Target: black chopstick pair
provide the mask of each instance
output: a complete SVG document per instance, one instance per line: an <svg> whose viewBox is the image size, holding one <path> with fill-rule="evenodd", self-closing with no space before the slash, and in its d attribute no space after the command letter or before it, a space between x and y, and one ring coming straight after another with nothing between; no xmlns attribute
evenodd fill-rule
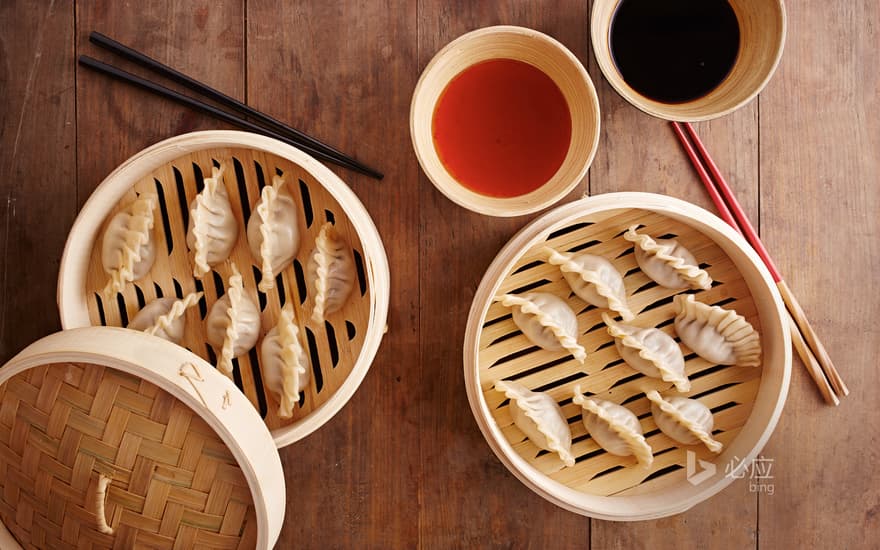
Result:
<svg viewBox="0 0 880 550"><path fill-rule="evenodd" d="M247 130L265 135L297 147L317 158L381 180L383 174L342 153L336 149L244 104L233 98L114 40L98 32L92 31L89 37L91 42L138 64L259 122L253 122L209 104L188 96L85 55L79 56L79 63L92 69L208 114L223 121Z"/></svg>

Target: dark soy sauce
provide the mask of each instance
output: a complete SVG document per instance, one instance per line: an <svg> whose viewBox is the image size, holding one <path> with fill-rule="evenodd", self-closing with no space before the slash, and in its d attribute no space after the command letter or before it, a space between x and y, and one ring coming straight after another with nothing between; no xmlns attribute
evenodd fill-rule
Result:
<svg viewBox="0 0 880 550"><path fill-rule="evenodd" d="M736 60L740 42L740 32L735 13L727 0L622 0L614 14L610 31L610 48L614 62L627 84L644 96L665 103L682 103L702 97L718 86L729 73Z"/></svg>

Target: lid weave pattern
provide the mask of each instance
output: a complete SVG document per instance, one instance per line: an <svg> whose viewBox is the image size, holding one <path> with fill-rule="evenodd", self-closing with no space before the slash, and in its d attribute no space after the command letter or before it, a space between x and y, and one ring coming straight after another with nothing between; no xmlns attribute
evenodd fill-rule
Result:
<svg viewBox="0 0 880 550"><path fill-rule="evenodd" d="M25 548L102 548L171 547L252 548L256 545L257 525L251 491L238 464L223 441L198 414L170 394L151 383L114 369L84 363L58 363L36 367L13 377L0 387L0 519ZM103 532L96 512L100 510L99 478L111 479L103 496L105 519L113 533Z"/></svg>

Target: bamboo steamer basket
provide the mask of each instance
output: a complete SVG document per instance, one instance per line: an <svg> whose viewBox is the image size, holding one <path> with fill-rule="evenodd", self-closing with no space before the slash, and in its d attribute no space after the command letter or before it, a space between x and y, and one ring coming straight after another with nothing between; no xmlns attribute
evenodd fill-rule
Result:
<svg viewBox="0 0 880 550"><path fill-rule="evenodd" d="M219 352L207 344L204 320L213 303L221 296L230 272L229 265L219 265L199 282L193 277L191 255L186 245L188 207L213 166L226 163L225 184L239 227L239 237L230 257L243 275L245 290L261 312L261 339L276 323L282 305L291 302L313 367L310 379L291 420L277 417L278 401L263 385L260 364L259 341L253 350L235 360L234 381L259 411L279 447L293 443L320 427L342 408L359 386L377 352L385 329L389 302L389 269L384 248L372 220L354 193L330 170L300 150L270 138L240 131L205 131L177 136L145 149L121 165L102 182L84 206L69 235L61 263L58 286L58 304L64 329L94 325L124 326L147 303L160 296L182 296L199 289L206 294L203 302L187 311L183 345L214 365ZM153 236L158 245L156 261L147 277L129 284L115 300L102 300L101 290L108 279L101 266L101 238L105 227L114 214L135 200L135 192L157 192L159 200ZM300 246L295 261L276 278L276 288L266 293L258 292L259 264L252 258L246 239L246 223L264 185L270 184L275 173L285 176L286 186L298 207ZM325 324L311 322L305 278L309 255L322 225L330 220L353 250L359 278L343 310L328 315Z"/></svg>
<svg viewBox="0 0 880 550"><path fill-rule="evenodd" d="M31 548L272 548L280 533L287 494L280 459L271 436L256 411L233 383L197 356L180 347L150 335L118 328L90 327L56 333L33 343L0 370L0 548Z"/></svg>
<svg viewBox="0 0 880 550"><path fill-rule="evenodd" d="M467 394L474 416L489 445L505 466L529 488L557 505L580 514L607 520L644 520L678 514L722 490L756 458L775 428L788 392L791 365L790 337L783 303L766 268L744 239L717 217L696 206L674 198L646 193L612 193L579 200L544 214L513 237L490 265L477 291L469 315L464 344L464 370ZM674 295L680 292L660 287L639 270L632 251L633 245L621 236L633 223L645 226L641 231L656 237L674 236L690 250L715 281L711 290L696 292L697 301L724 306L745 316L761 335L762 367L715 366L682 346L692 387L685 395L699 400L712 410L715 422L714 437L725 445L720 455L713 455L703 446L683 446L668 438L654 425L645 391L669 391L673 384L641 375L622 361L601 319L602 310L589 305L572 294L558 267L547 263L542 246L569 251L586 251L608 258L624 276L629 306L637 316L631 325L657 327L673 336ZM512 321L509 309L492 299L499 294L530 291L550 292L567 300L577 314L580 344L586 348L588 358L582 366L564 352L551 352L532 346ZM499 380L515 380L533 390L547 392L561 405L572 432L575 467L565 467L557 455L539 449L513 424L506 397L492 387ZM635 457L617 457L606 452L589 437L582 422L580 407L572 402L573 388L579 384L584 391L625 406L637 415L656 459L648 471L635 466Z"/></svg>

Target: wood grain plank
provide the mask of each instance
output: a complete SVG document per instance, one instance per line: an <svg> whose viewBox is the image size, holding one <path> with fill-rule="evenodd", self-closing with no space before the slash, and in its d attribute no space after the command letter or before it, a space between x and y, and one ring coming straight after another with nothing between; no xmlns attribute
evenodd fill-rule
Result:
<svg viewBox="0 0 880 550"><path fill-rule="evenodd" d="M593 61L590 68L599 93L603 130L597 155L590 172L591 195L620 191L641 191L671 195L701 206L714 213L715 209L675 136L668 122L650 117L633 107L614 91ZM738 480L718 495L682 514L661 520L632 523L619 523L596 520L591 521L592 545L597 548L676 548L682 547L733 548L755 547L757 540L757 499L746 482ZM758 104L754 102L721 119L694 126L749 216L758 220Z"/></svg>
<svg viewBox="0 0 880 550"><path fill-rule="evenodd" d="M77 54L87 54L176 89L180 88L89 43L87 33L96 30L238 99L244 99L244 13L242 0L146 0L138 2L136 10L124 3L111 1L97 2L83 1L77 3ZM145 147L172 136L196 130L228 128L216 120L82 67L77 67L78 204L83 204L94 188L119 164Z"/></svg>
<svg viewBox="0 0 880 550"><path fill-rule="evenodd" d="M389 330L366 379L349 404L323 428L280 453L287 473L288 500L287 517L278 548L414 548L418 543L419 465L418 390L425 382L419 378L418 347L418 244L419 218L417 166L410 145L407 121L410 94L417 76L415 3L405 1L292 3L284 1L249 0L248 5L248 99L257 107L385 172L382 183L341 169L333 169L354 189L371 214L384 241L392 271Z"/></svg>
<svg viewBox="0 0 880 550"><path fill-rule="evenodd" d="M0 270L0 364L5 363L15 353L38 338L59 329L54 298L59 262L68 230L75 214L76 172L74 112L75 108L73 52L74 22L73 6L65 1L35 3L20 1L0 3L0 119Z"/></svg>
<svg viewBox="0 0 880 550"><path fill-rule="evenodd" d="M535 216L492 218L469 212L446 199L422 173L419 180L421 203L421 353L420 422L422 438L422 502L420 517L422 546L426 548L471 547L544 547L550 540L555 547L585 547L589 540L589 525L586 519L558 508L530 491L508 472L492 453L475 423L467 401L461 368L464 330L476 286L495 254L514 232ZM569 48L585 63L588 46L585 2L446 2L419 1L419 69L423 68L440 48L461 34L480 27L502 24L525 25L555 37ZM574 199L586 190L585 180L566 200Z"/></svg>
<svg viewBox="0 0 880 550"><path fill-rule="evenodd" d="M880 417L877 412L876 372L880 335L876 320L880 297L873 287L880 269L879 177L880 124L878 118L880 79L875 69L880 63L880 35L875 24L880 18L880 7L874 2L843 3L828 11L820 1L804 1L789 9L789 31L785 56L776 77L761 99L761 179L762 237L852 393L836 408L825 406L798 358L794 360L792 384L786 408L765 455L773 459L775 494L760 496L760 547L772 548L785 546L853 548L876 546L880 536L880 472L877 467Z"/></svg>

